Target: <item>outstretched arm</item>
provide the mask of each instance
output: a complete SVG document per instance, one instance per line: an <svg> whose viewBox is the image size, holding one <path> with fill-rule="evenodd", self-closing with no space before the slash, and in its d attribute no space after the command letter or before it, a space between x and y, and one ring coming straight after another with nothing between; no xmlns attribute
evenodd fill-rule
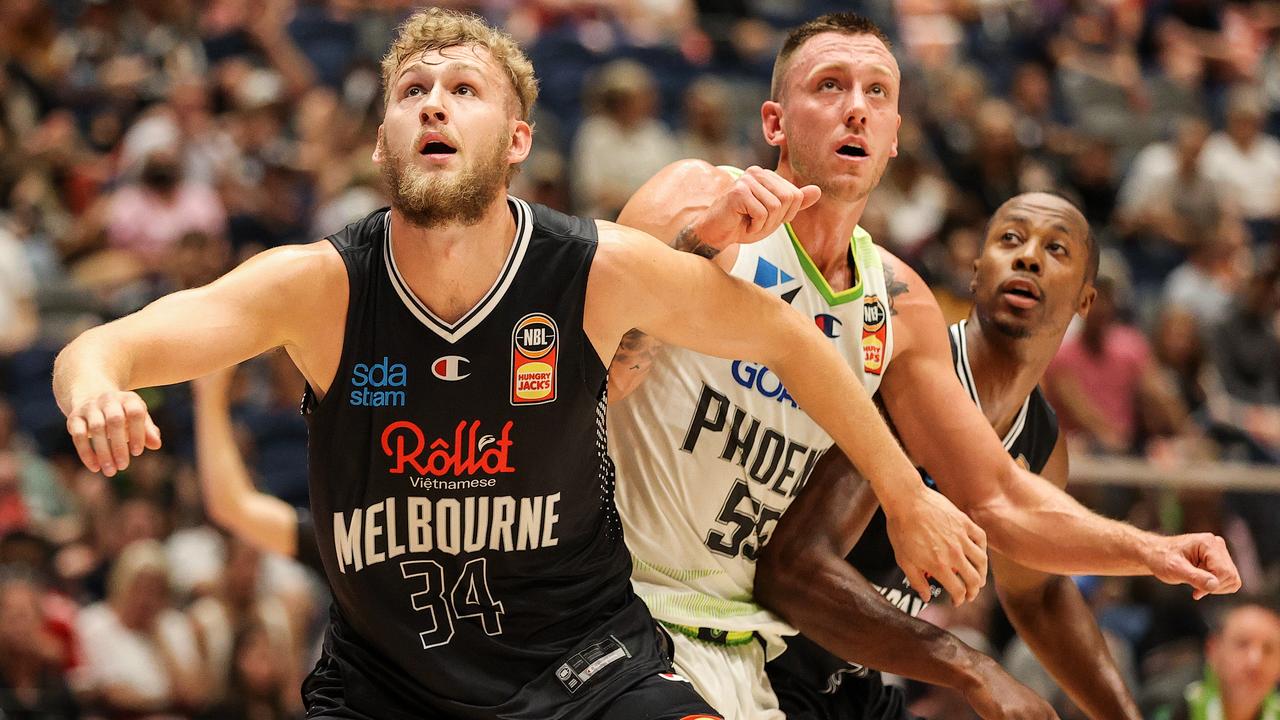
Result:
<svg viewBox="0 0 1280 720"><path fill-rule="evenodd" d="M1008 676L993 659L977 651L944 630L906 614L886 601L845 558L877 507L876 497L837 449L830 450L818 461L806 486L785 513L758 558L753 595L760 604L776 612L809 638L842 659L926 682L957 689L983 718L1056 718L1044 701Z"/></svg>
<svg viewBox="0 0 1280 720"><path fill-rule="evenodd" d="M782 380L797 403L837 441L869 479L886 510L899 563L917 587L928 588L926 572L959 598L974 597L985 581L986 561L982 532L946 501L922 486L912 463L905 457L851 368L825 336L779 298L728 275L703 258L675 251L641 232L601 222L601 238L588 283L586 330L602 360L611 359L623 334L633 326L665 343L680 345L705 354L764 363Z"/></svg>
<svg viewBox="0 0 1280 720"><path fill-rule="evenodd" d="M1065 574L1154 575L1167 583L1191 583L1197 598L1210 593L1230 593L1240 588L1239 576L1222 539L1208 533L1165 538L1092 513L1060 489L1019 467L1005 451L983 414L969 399L954 374L946 326L936 302L919 276L891 255L883 253L887 268L901 284L892 304L896 351L879 393L909 452L928 470L942 492L988 531L992 548L1032 569Z"/></svg>
<svg viewBox="0 0 1280 720"><path fill-rule="evenodd" d="M1091 717L1097 720L1140 720L1141 715L1127 688L1091 611L1074 582L1068 577L1044 573L1024 567L994 552L992 562L996 588L1005 611L1016 630L1071 699ZM1068 476L1068 455L1065 441L1061 435L1041 475L1058 487L1065 487Z"/></svg>
<svg viewBox="0 0 1280 720"><path fill-rule="evenodd" d="M206 510L215 523L237 537L260 549L293 557L297 555L298 514L287 502L255 489L236 444L230 410L229 390L235 369L227 368L193 381L197 471Z"/></svg>
<svg viewBox="0 0 1280 720"><path fill-rule="evenodd" d="M130 457L160 446L160 437L141 399L131 390L185 381L240 362L275 347L284 346L304 360L299 365L314 387L325 388L336 367L337 359L303 353L299 348L317 348L321 336L340 348L341 320L346 311L347 292L334 292L334 287L345 287L346 277L342 262L327 241L302 246L287 246L262 253L207 286L165 296L135 313L82 333L60 353L55 364L53 388L60 407L68 417L67 426L82 462L91 470L109 475L128 467ZM280 312L281 308L309 308L308 313ZM320 359L315 367L307 367L307 358ZM327 371L319 385L314 381Z"/></svg>

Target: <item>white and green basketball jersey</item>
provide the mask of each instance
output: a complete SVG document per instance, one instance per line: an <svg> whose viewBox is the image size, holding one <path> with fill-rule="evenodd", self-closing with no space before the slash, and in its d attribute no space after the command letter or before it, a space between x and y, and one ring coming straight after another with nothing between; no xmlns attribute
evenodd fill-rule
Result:
<svg viewBox="0 0 1280 720"><path fill-rule="evenodd" d="M668 346L659 353L648 376L631 395L609 408L609 445L617 467L617 501L634 564L633 583L657 619L672 624L737 633L754 630L769 639L795 633L794 629L752 601L756 556L780 516L796 496L818 458L834 441L803 412L771 369L750 362L726 360ZM779 296L816 324L857 371L868 394L875 394L891 354L893 341L882 263L868 233L857 227L850 244L858 283L848 290L833 292L788 226L756 243L742 246L731 273Z"/></svg>

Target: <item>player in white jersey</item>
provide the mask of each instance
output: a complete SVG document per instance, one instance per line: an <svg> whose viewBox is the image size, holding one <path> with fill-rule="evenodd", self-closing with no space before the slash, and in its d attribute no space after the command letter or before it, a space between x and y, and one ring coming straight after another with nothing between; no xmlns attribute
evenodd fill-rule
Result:
<svg viewBox="0 0 1280 720"><path fill-rule="evenodd" d="M1200 592L1234 592L1240 582L1222 541L1211 534L1164 538L1092 514L1054 486L1018 467L955 378L942 314L921 280L899 260L877 248L881 268L872 263L856 224L890 157L896 154L900 73L883 35L871 22L850 14L833 14L792 31L775 64L773 98L761 107L764 136L781 151L776 174L756 168L738 176L693 160L672 165L648 182L630 201L619 219L699 254L714 255L722 268L782 296L828 331L870 390L876 390L908 449L948 497L987 529L990 545L1026 567L1058 573L1152 574L1168 582L1188 582ZM762 668L767 651L751 639L793 632L790 626L755 602L755 557L803 481L808 455L823 439L760 368L669 351L640 336L631 336L611 367L614 406L611 426L619 471L619 503L635 567L632 578L657 617L678 631L676 664L727 718L781 718ZM856 642L836 628L864 599L854 582L827 588L849 603L842 613L792 618L798 629L846 660L864 661ZM796 214L782 235L769 232L768 219L796 204L810 183L821 190L821 200ZM990 685L1004 677L993 663L940 679ZM849 298L861 294L861 310L876 307L866 290L878 282L883 291L883 327L876 311L850 316ZM1042 706L1018 696L1020 714L1003 715L998 703L987 717L1047 717ZM814 585L822 566L797 567L787 580ZM903 566L914 589L928 593L928 578ZM851 544L859 528L841 526L847 536L814 541ZM912 520L888 513L889 528ZM632 396L618 402L620 391L634 389ZM904 647L918 639L906 633Z"/></svg>

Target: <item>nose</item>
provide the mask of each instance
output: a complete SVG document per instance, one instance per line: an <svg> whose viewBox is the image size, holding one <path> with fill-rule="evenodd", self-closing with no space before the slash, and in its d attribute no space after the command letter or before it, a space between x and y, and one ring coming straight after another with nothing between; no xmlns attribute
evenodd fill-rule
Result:
<svg viewBox="0 0 1280 720"><path fill-rule="evenodd" d="M850 93L849 103L845 115L845 123L846 127L851 128L858 126L865 126L868 118L868 107L865 94L861 83L856 83Z"/></svg>
<svg viewBox="0 0 1280 720"><path fill-rule="evenodd" d="M421 102L419 114L421 124L442 124L447 122L448 116L444 106L444 90L438 82Z"/></svg>
<svg viewBox="0 0 1280 720"><path fill-rule="evenodd" d="M1032 241L1027 241L1020 246L1013 260L1013 269L1037 275L1041 274L1043 265L1039 243Z"/></svg>

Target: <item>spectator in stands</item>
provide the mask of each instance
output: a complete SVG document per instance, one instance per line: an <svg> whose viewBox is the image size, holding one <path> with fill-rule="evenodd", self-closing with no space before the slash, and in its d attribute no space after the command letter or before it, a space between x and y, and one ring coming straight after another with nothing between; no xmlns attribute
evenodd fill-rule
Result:
<svg viewBox="0 0 1280 720"><path fill-rule="evenodd" d="M729 88L724 82L709 76L697 79L686 91L684 110L685 129L680 135L680 153L683 157L702 159L714 165L726 165L745 169L752 164L749 150L735 135L732 114L733 104Z"/></svg>
<svg viewBox="0 0 1280 720"><path fill-rule="evenodd" d="M574 141L571 179L577 213L593 217L614 220L629 196L647 180L668 164L680 158L680 148L673 134L656 116L658 99L654 79L647 69L633 61L619 60L606 65L592 81L589 92L595 112L582 122Z"/></svg>
<svg viewBox="0 0 1280 720"><path fill-rule="evenodd" d="M271 632L261 624L251 622L236 632L231 650L231 660L225 680L226 691L222 700L201 716L206 720L222 720L232 718L244 718L248 720L284 720L301 717L301 712L290 709L296 706L299 696L294 679L287 664L282 664L271 637Z"/></svg>
<svg viewBox="0 0 1280 720"><path fill-rule="evenodd" d="M25 349L33 343L37 336L39 321L35 300L35 276L21 242L4 224L0 224L0 358Z"/></svg>
<svg viewBox="0 0 1280 720"><path fill-rule="evenodd" d="M1245 279L1249 258L1247 247L1247 230L1242 221L1233 215L1224 213L1219 215L1216 222L1193 236L1188 259L1174 270L1166 279L1163 291L1163 306L1184 309L1195 319L1197 332L1209 332L1227 319L1234 297Z"/></svg>
<svg viewBox="0 0 1280 720"><path fill-rule="evenodd" d="M1234 424L1245 429L1267 452L1274 461L1280 457L1280 361L1280 340L1277 336L1276 324L1277 310L1280 306L1280 264L1272 268L1256 273L1244 287L1230 315L1213 333L1211 348L1227 394L1236 406L1227 412Z"/></svg>
<svg viewBox="0 0 1280 720"><path fill-rule="evenodd" d="M1227 102L1227 118L1225 130L1214 133L1205 143L1202 162L1205 173L1220 189L1223 198L1231 201L1249 224L1255 243L1271 242L1280 218L1280 140L1264 133L1265 109L1260 91L1253 86L1239 85L1231 89Z"/></svg>
<svg viewBox="0 0 1280 720"><path fill-rule="evenodd" d="M1270 606L1259 603L1245 603L1226 612L1206 643L1205 678L1187 687L1183 702L1162 716L1176 720L1195 720L1214 718L1225 720L1274 720L1280 717L1280 693L1276 690L1280 679L1280 613Z"/></svg>
<svg viewBox="0 0 1280 720"><path fill-rule="evenodd" d="M1096 450L1112 453L1126 453L1132 451L1140 429L1140 407L1146 394L1158 392L1149 346L1141 331L1120 321L1116 285L1114 279L1100 276L1096 284L1097 297L1078 334L1065 340L1046 374L1046 385L1063 427L1069 437L1084 441Z"/></svg>
<svg viewBox="0 0 1280 720"><path fill-rule="evenodd" d="M218 236L226 231L226 214L220 199L210 186L186 180L176 148L167 147L151 151L142 162L137 183L124 186L111 196L107 212L106 234L109 247L130 253L149 268L157 268L165 255L185 233L196 231Z"/></svg>
<svg viewBox="0 0 1280 720"><path fill-rule="evenodd" d="M74 720L80 716L77 703L66 681L59 642L44 631L44 614L41 608L41 590L34 579L11 569L0 575L0 717L13 720Z"/></svg>
<svg viewBox="0 0 1280 720"><path fill-rule="evenodd" d="M173 606L169 586L168 562L160 543L144 539L126 547L111 570L107 600L85 608L79 616L78 629L84 651L83 682L95 699L94 706L110 717L191 711L202 706L206 695L207 674L201 662L194 633L188 619Z"/></svg>
<svg viewBox="0 0 1280 720"><path fill-rule="evenodd" d="M210 682L210 698L221 701L234 700L234 687L223 684L230 678L236 678L236 643L239 636L251 627L263 633L268 646L264 648L253 647L255 653L266 652L271 665L275 666L289 684L296 687L302 680L293 671L296 664L291 659L297 652L286 610L276 598L261 591L261 554L245 542L230 537L227 542L225 563L221 577L212 594L193 603L188 612L204 655L204 663Z"/></svg>

